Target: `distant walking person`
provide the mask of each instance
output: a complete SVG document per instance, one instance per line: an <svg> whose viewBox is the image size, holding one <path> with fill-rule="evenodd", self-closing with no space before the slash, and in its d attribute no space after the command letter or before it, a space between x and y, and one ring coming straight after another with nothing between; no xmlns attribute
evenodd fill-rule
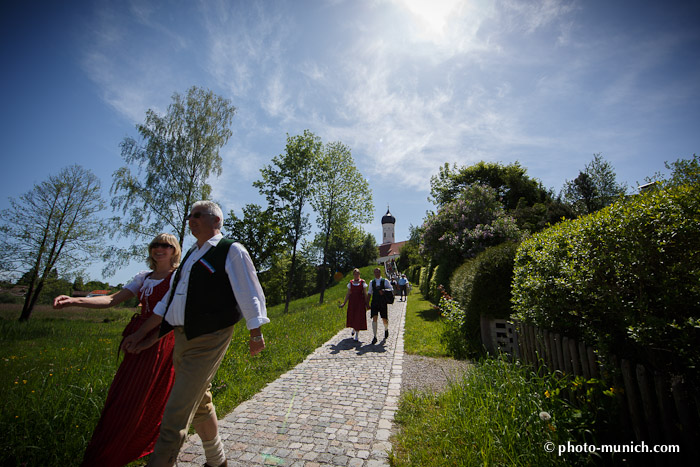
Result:
<svg viewBox="0 0 700 467"><path fill-rule="evenodd" d="M353 328L352 335L355 341L359 341L359 332L362 330L367 330L366 312L369 299L367 291L368 286L366 282L360 278L360 272L357 268L353 270L353 279L348 284L348 290L343 303L338 307L342 308L345 304L349 302L347 311L346 326Z"/></svg>
<svg viewBox="0 0 700 467"><path fill-rule="evenodd" d="M405 274L402 274L400 279L398 280L398 284L401 296L402 297L400 301L405 301L407 296L407 290L409 282L407 279Z"/></svg>
<svg viewBox="0 0 700 467"><path fill-rule="evenodd" d="M152 452L158 435L163 412L174 382L174 372L172 362L174 340L171 334L140 354L127 353L117 371L108 393L102 413L83 458L81 466L121 467ZM54 300L54 308L59 309L71 306L90 308L106 308L115 306L134 296L140 297L141 313L135 315L121 334L126 337L136 332L153 313L153 309L169 289L171 274L179 264L181 251L177 239L171 234L159 234L149 245L148 265L153 270L140 273L122 290L109 296L79 297L58 296ZM157 340L158 335L156 331L147 336L152 344Z"/></svg>
<svg viewBox="0 0 700 467"><path fill-rule="evenodd" d="M225 355L232 337L234 324L243 318L250 334L249 347L250 355L257 355L265 346L260 326L268 322L264 294L259 282L255 268L246 249L240 244L222 237L223 212L218 205L210 201L197 201L192 207L187 217L190 229L197 241L189 251L176 273L170 290L158 304L151 319L141 329L145 331L160 325L162 336L172 331L175 335L174 360L176 379L165 409L158 439L148 463L152 467L174 465L191 423L202 441L207 467L227 466L227 462L222 441L219 435L216 411L212 402L211 383ZM140 332L123 341L123 349L138 353L144 346L141 340L145 333Z"/></svg>
<svg viewBox="0 0 700 467"><path fill-rule="evenodd" d="M378 268L374 268L374 274L375 278L371 281L368 292L371 296L371 306L372 328L374 336L371 344L376 344L377 340L378 314L382 318L385 330L384 337L385 341L389 336L388 325L388 311L386 299L384 297L385 291L394 291L389 281L381 277L381 270Z"/></svg>

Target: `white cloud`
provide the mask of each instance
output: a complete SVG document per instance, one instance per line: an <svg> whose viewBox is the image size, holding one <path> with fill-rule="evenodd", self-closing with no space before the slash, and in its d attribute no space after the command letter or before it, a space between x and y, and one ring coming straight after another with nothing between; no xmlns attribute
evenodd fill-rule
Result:
<svg viewBox="0 0 700 467"><path fill-rule="evenodd" d="M88 77L98 86L101 98L109 105L132 122L142 122L148 108L160 111L167 107L172 93L183 87L181 75L175 71L177 65L173 56L174 49L184 50L187 43L185 39L160 23L153 21L152 17L158 15L139 3L132 3L130 8L122 10L106 1L95 5L94 21L84 41L84 48L81 64ZM162 93L165 88L168 92Z"/></svg>

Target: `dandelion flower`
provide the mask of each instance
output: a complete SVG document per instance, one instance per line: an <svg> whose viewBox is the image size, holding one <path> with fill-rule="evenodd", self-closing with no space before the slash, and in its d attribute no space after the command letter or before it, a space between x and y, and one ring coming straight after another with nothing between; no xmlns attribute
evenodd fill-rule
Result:
<svg viewBox="0 0 700 467"><path fill-rule="evenodd" d="M543 411L539 413L539 415L540 419L546 422L551 420L552 417L551 416L548 412L544 411Z"/></svg>

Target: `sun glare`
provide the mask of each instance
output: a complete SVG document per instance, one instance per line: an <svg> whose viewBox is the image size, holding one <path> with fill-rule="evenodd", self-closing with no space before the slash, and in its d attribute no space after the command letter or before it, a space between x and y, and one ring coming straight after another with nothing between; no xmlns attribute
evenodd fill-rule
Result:
<svg viewBox="0 0 700 467"><path fill-rule="evenodd" d="M423 32L429 36L440 36L444 35L446 26L449 18L457 6L463 0L400 0L398 3L402 5L417 17L418 21L423 27Z"/></svg>

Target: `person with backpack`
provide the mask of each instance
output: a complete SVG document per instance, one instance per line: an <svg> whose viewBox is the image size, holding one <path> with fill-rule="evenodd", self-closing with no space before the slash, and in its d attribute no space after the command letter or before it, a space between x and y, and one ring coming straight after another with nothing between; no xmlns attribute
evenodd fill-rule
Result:
<svg viewBox="0 0 700 467"><path fill-rule="evenodd" d="M400 301L404 301L407 300L407 294L408 296L407 290L409 283L405 274L402 274L400 279L398 280L398 284L401 295L401 297Z"/></svg>
<svg viewBox="0 0 700 467"><path fill-rule="evenodd" d="M372 328L374 337L371 343L372 345L377 343L378 316L382 318L385 330L384 337L385 341L388 337L389 333L388 328L388 314L387 303L393 303L393 288L390 282L381 276L381 270L375 267L374 272L375 278L370 282L368 293L371 297L371 306Z"/></svg>

